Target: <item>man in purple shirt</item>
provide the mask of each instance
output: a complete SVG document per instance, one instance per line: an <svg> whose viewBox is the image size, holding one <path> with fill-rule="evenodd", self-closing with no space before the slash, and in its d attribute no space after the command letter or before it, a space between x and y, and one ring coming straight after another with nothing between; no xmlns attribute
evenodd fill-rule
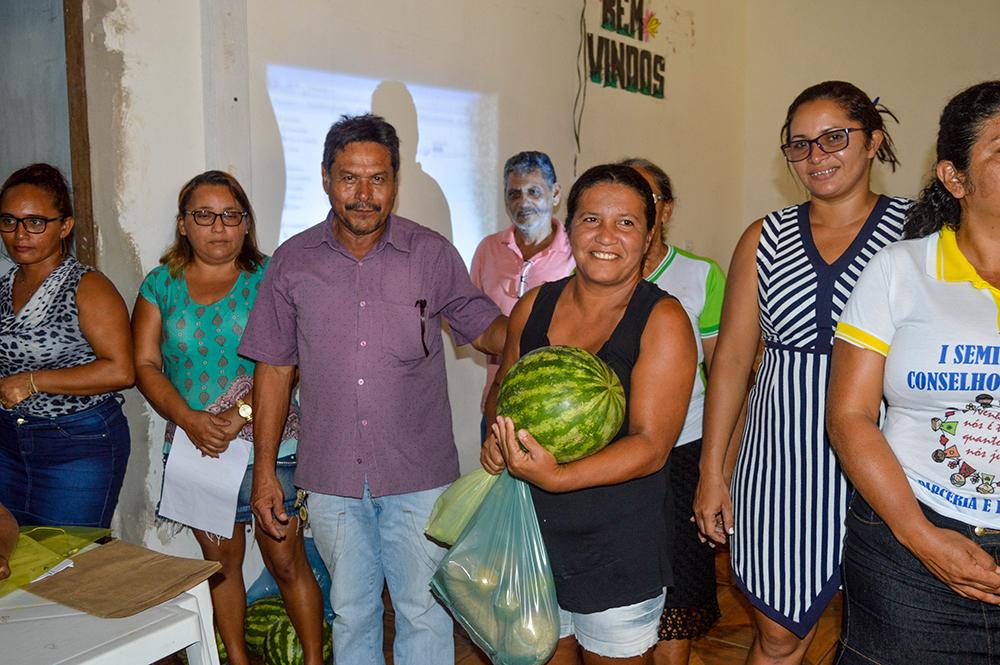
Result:
<svg viewBox="0 0 1000 665"><path fill-rule="evenodd" d="M398 665L453 663L452 620L429 592L429 580L445 551L422 534L434 501L458 475L440 329L441 317L448 321L455 341L489 353L500 353L507 323L495 305L473 286L458 251L439 234L391 213L398 189L399 143L394 128L378 115L342 117L328 132L323 154L323 184L332 208L326 220L283 243L273 255L238 351L257 361L254 377L255 460L252 505L260 528L281 538L286 520L274 463L289 396L299 370L302 417L295 484L310 492L308 504L314 539L332 577L334 662L355 665L382 664L382 586L386 582L397 615L394 661Z"/></svg>

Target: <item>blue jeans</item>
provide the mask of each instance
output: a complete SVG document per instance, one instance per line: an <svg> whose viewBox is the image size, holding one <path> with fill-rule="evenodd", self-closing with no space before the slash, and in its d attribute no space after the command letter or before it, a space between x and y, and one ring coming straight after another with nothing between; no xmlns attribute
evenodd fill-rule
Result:
<svg viewBox="0 0 1000 665"><path fill-rule="evenodd" d="M0 412L0 499L21 525L64 525L108 527L116 507L130 452L130 439L127 421L117 398L111 397L90 408L68 415L51 418Z"/></svg>
<svg viewBox="0 0 1000 665"><path fill-rule="evenodd" d="M429 540L423 532L434 502L447 487L397 495L372 497L366 483L363 497L359 499L310 492L308 499L309 518L316 546L331 575L331 604L336 616L333 625L333 662L355 665L384 665L382 620L383 610L382 596L383 582L387 584L394 609L396 634L392 657L396 665L454 664L453 621L429 590L430 579L446 551Z"/></svg>
<svg viewBox="0 0 1000 665"><path fill-rule="evenodd" d="M1000 607L964 598L933 576L925 566L895 538L890 530L859 493L855 493L848 512L843 569L845 599L840 648L835 662L839 665L864 664L983 665L1000 663ZM940 515L924 506L924 513L934 525L956 531L980 545L996 560L1000 554L1000 532L987 530L976 536L974 527Z"/></svg>

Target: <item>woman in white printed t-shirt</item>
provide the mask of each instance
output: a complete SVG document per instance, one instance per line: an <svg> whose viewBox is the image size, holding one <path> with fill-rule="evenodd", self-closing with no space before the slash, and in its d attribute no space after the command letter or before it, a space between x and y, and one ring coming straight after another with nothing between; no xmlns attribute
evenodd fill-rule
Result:
<svg viewBox="0 0 1000 665"><path fill-rule="evenodd" d="M845 613L838 664L868 663L994 663L1000 631L1000 370L1000 81L989 81L967 89L949 101L940 118L935 176L908 214L904 240L880 251L865 268L840 320L836 334L827 418L831 440L843 467L858 491L848 513L844 560ZM877 424L882 396L888 405L881 432Z"/></svg>

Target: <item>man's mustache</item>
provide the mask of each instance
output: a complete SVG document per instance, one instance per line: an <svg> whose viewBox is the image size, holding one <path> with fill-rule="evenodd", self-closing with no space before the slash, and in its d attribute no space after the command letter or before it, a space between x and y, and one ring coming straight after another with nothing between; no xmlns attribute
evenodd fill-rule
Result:
<svg viewBox="0 0 1000 665"><path fill-rule="evenodd" d="M376 203L371 203L353 202L345 205L346 210L353 211L368 211L381 212L382 206Z"/></svg>

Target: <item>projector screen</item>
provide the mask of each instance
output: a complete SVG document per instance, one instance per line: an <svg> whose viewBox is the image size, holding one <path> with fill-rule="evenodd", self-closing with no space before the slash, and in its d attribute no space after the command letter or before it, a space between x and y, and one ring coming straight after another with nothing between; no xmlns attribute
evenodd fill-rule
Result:
<svg viewBox="0 0 1000 665"><path fill-rule="evenodd" d="M401 139L400 193L395 212L436 230L454 242L468 265L479 241L497 228L499 169L497 154L496 95L430 86L269 63L266 68L267 92L278 127L285 164L285 194L280 221L279 243L325 218L330 206L321 185L321 168L324 140L330 125L342 115L373 112L383 116L394 125Z"/></svg>

